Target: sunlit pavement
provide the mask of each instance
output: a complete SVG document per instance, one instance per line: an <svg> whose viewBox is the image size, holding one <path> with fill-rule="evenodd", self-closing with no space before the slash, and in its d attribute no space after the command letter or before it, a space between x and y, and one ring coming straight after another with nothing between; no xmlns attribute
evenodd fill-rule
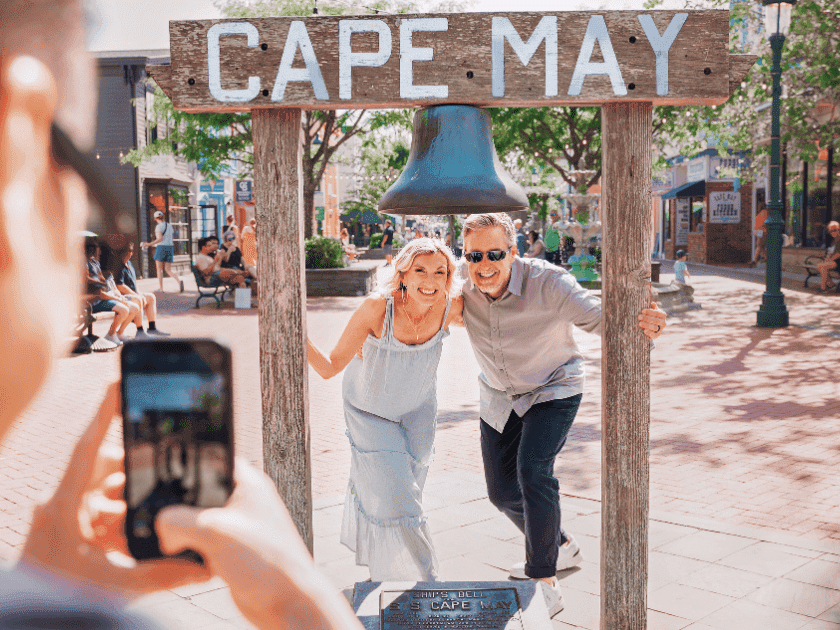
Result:
<svg viewBox="0 0 840 630"><path fill-rule="evenodd" d="M703 269L690 264L700 310L674 315L652 354L651 383L649 628L706 630L716 628L840 629L840 392L834 358L840 327L840 295L804 292L792 280L783 283L792 326L785 329L758 329L754 325L763 287L754 271ZM486 500L479 449L477 367L464 329L454 329L445 346L438 377L439 399L438 435L425 500L444 579L505 579L507 566L525 558L521 536ZM17 558L27 531L31 504L56 486L73 445L98 406L107 383L119 377L116 352L61 358L37 402L24 414L0 451L0 557ZM577 537L587 559L580 568L561 573L566 609L554 619L555 628L598 628L600 500L600 338L581 333L576 336L587 359L588 377L582 407L555 469L563 496L564 526ZM337 539L350 454L341 409L340 378L324 381L310 370L310 407L316 560L339 589L369 577ZM234 349L236 450L259 466L262 459L256 310L234 311L231 298L221 311L209 300L195 311L195 281L185 276L186 294L160 294L159 328L180 336L218 336ZM136 605L180 628L248 628L221 582L216 581L150 595ZM308 330L314 342L330 349L361 298L321 298L308 300ZM119 426L114 426L107 439L120 444ZM154 290L157 280L142 280L142 290ZM664 265L663 281L671 279Z"/></svg>

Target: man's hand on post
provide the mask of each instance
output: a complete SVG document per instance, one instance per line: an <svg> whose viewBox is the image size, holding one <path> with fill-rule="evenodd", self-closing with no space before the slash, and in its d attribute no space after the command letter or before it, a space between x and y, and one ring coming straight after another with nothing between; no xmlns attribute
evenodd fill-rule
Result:
<svg viewBox="0 0 840 630"><path fill-rule="evenodd" d="M641 313L638 317L639 321L639 325L645 335L652 340L657 339L666 325L667 314L662 310L658 308L655 302L651 302L650 308L643 309Z"/></svg>

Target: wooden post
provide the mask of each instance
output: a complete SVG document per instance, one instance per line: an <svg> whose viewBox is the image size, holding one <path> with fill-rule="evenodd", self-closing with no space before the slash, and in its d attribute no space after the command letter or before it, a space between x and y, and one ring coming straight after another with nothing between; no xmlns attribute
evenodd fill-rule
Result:
<svg viewBox="0 0 840 630"><path fill-rule="evenodd" d="M308 416L308 372L306 351L305 274L303 247L303 217L300 144L301 110L292 108L253 110L252 115L254 154L254 180L258 236L259 318L264 468L275 483L311 553L313 549L311 487L310 435Z"/></svg>
<svg viewBox="0 0 840 630"><path fill-rule="evenodd" d="M625 102L605 104L602 109L602 154L604 188L602 200L603 238L603 282L602 489L601 571L601 603L600 626L602 630L642 630L647 626L646 604L648 564L649 450L649 379L650 357L649 341L638 329L638 313L651 302L650 271L651 191L652 185L652 102Z"/></svg>

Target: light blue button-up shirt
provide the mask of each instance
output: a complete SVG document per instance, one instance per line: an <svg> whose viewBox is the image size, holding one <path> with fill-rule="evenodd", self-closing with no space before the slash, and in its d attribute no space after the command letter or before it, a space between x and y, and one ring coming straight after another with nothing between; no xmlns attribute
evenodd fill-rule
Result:
<svg viewBox="0 0 840 630"><path fill-rule="evenodd" d="M507 291L496 301L479 291L467 277L463 289L464 305L463 318L474 352L482 371L479 377L481 418L496 430L502 433L512 410L522 417L533 404L572 396L583 392L584 376L583 358L577 347L572 334L573 324L590 333L601 334L601 300L579 285L570 273L543 260L515 257ZM466 264L460 269L463 276L467 276Z"/></svg>

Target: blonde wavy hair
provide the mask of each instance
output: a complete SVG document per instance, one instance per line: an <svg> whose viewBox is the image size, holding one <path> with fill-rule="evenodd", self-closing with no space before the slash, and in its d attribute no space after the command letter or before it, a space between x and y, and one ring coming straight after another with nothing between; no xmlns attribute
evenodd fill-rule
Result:
<svg viewBox="0 0 840 630"><path fill-rule="evenodd" d="M445 257L447 266L447 277L445 291L450 298L459 295L463 282L457 274L457 261L451 249L441 241L425 237L413 240L401 249L398 255L393 259L391 267L380 267L378 272L375 291L384 296L389 295L396 291L401 290L404 286L402 281L405 274L410 270L415 258L420 255L441 253Z"/></svg>

